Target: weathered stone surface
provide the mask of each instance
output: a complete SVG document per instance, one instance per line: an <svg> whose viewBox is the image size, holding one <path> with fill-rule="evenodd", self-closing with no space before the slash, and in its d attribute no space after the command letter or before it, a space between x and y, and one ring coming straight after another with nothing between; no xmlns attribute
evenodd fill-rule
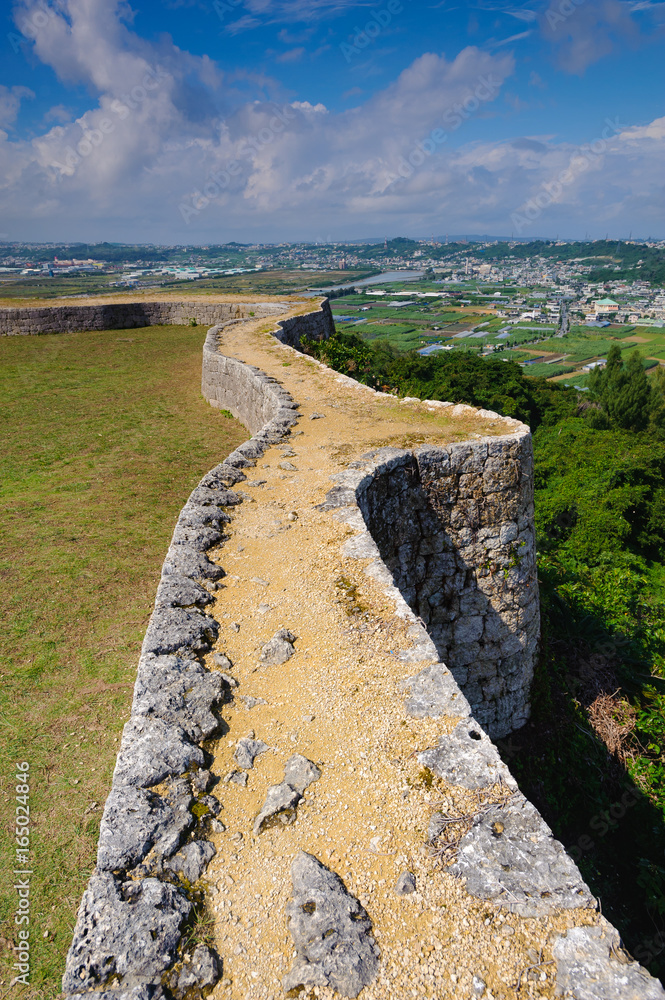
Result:
<svg viewBox="0 0 665 1000"><path fill-rule="evenodd" d="M296 815L296 807L302 798L302 794L285 782L278 785L270 786L267 791L265 802L254 823L253 830L256 836L269 825L278 822L287 825L295 821Z"/></svg>
<svg viewBox="0 0 665 1000"><path fill-rule="evenodd" d="M201 876L216 853L216 849L212 843L205 841L193 841L184 847L164 863L164 869L182 875L189 883L194 884Z"/></svg>
<svg viewBox="0 0 665 1000"><path fill-rule="evenodd" d="M254 761L257 756L269 750L269 746L265 742L251 738L246 737L239 740L234 754L235 759L240 767L246 770L252 769L254 765Z"/></svg>
<svg viewBox="0 0 665 1000"><path fill-rule="evenodd" d="M216 653L212 655L214 664L224 671L231 670L233 665L231 661L227 655L220 653Z"/></svg>
<svg viewBox="0 0 665 1000"><path fill-rule="evenodd" d="M217 798L213 795L208 794L203 796L199 799L200 804L204 805L212 816L217 816L221 810L221 804Z"/></svg>
<svg viewBox="0 0 665 1000"><path fill-rule="evenodd" d="M294 898L287 906L287 915L297 954L296 964L283 980L283 986L286 991L302 986L330 987L345 997L355 997L376 978L379 964L379 950L373 939L371 921L359 901L348 892L341 879L310 854L301 851L295 858L291 868Z"/></svg>
<svg viewBox="0 0 665 1000"><path fill-rule="evenodd" d="M301 794L303 794L307 787L319 780L321 776L321 770L310 760L300 754L294 754L287 761L285 765L285 782Z"/></svg>
<svg viewBox="0 0 665 1000"><path fill-rule="evenodd" d="M182 922L189 915L192 904L175 887L151 878L138 882L122 882L110 873L94 873L82 900L72 944L68 953L62 989L66 994L101 986L113 975L121 977L119 986L123 989L146 983L158 984L161 976L174 959Z"/></svg>
<svg viewBox="0 0 665 1000"><path fill-rule="evenodd" d="M632 961L622 948L618 932L602 917L598 926L571 928L554 942L553 955L556 962L556 975L557 995L582 1000L665 1000L665 991L659 981L650 976L637 962Z"/></svg>
<svg viewBox="0 0 665 1000"><path fill-rule="evenodd" d="M478 789L494 784L500 780L511 790L517 789L517 784L506 766L501 759L496 748L481 728L472 721L459 723L450 735L440 735L437 747L423 751L417 755L418 762L433 771L437 776L454 785L461 785L469 789Z"/></svg>
<svg viewBox="0 0 665 1000"><path fill-rule="evenodd" d="M538 812L521 793L514 793L504 806L492 806L475 820L471 829L460 841L457 860L449 871L464 877L468 893L482 899L490 899L523 916L539 916L550 912L555 908L569 909L594 906L595 901L573 861L566 853Z"/></svg>
<svg viewBox="0 0 665 1000"><path fill-rule="evenodd" d="M293 656L296 652L293 645L297 638L295 634L286 629L282 629L277 632L269 642L265 644L261 651L259 659L262 666L273 665L280 665L284 663Z"/></svg>
<svg viewBox="0 0 665 1000"><path fill-rule="evenodd" d="M414 874L408 871L404 871L399 877L394 888L395 893L399 895L409 895L416 891L416 880Z"/></svg>
<svg viewBox="0 0 665 1000"><path fill-rule="evenodd" d="M114 785L107 799L102 817L98 847L98 868L103 871L115 871L133 868L143 860L154 846L159 855L168 856L176 851L185 833L193 826L195 818L189 810L193 800L186 781L182 779L172 783L171 788L164 797L146 789Z"/></svg>
<svg viewBox="0 0 665 1000"><path fill-rule="evenodd" d="M212 489L223 489L237 484L245 479L245 475L222 462L205 474L198 485Z"/></svg>
<svg viewBox="0 0 665 1000"><path fill-rule="evenodd" d="M196 582L186 577L170 576L162 579L158 588L155 604L164 607L179 607L183 608L196 607L202 608L211 603L215 600L206 589Z"/></svg>
<svg viewBox="0 0 665 1000"><path fill-rule="evenodd" d="M142 647L142 653L160 655L185 651L192 651L196 653L206 653L219 635L219 626L215 619L197 610L186 610L182 608L172 608L156 607L151 618Z"/></svg>
<svg viewBox="0 0 665 1000"><path fill-rule="evenodd" d="M233 770L225 776L224 781L228 783L229 782L236 784L242 787L246 787L248 780L248 776L246 772L235 770Z"/></svg>
<svg viewBox="0 0 665 1000"><path fill-rule="evenodd" d="M146 719L157 718L166 723L180 726L192 741L210 737L219 728L219 721L212 710L221 699L224 689L224 682L219 674L206 671L198 661L173 655L165 656L148 656L141 657L134 696L132 714Z"/></svg>
<svg viewBox="0 0 665 1000"><path fill-rule="evenodd" d="M219 507L236 505L242 502L238 494L233 491L212 489L202 486L198 486L190 495L189 502L201 506L215 506Z"/></svg>
<svg viewBox="0 0 665 1000"><path fill-rule="evenodd" d="M192 789L195 793L201 794L207 792L213 781L213 775L207 769L201 768L190 773L190 778Z"/></svg>
<svg viewBox="0 0 665 1000"><path fill-rule="evenodd" d="M425 668L418 674L406 679L401 686L409 692L405 702L405 710L411 716L417 718L433 717L435 718L447 715L469 716L471 711L468 701L461 692L456 680L444 664L436 663Z"/></svg>
<svg viewBox="0 0 665 1000"><path fill-rule="evenodd" d="M300 754L294 754L285 763L285 779L281 784L268 787L264 804L254 823L254 832L257 836L264 828L277 822L287 825L295 821L296 809L307 787L318 780L321 775L320 769L312 762Z"/></svg>
<svg viewBox="0 0 665 1000"><path fill-rule="evenodd" d="M113 778L113 786L132 785L148 788L171 776L183 774L192 764L204 765L203 750L189 741L182 727L158 718L145 718L134 715L124 727L120 751L117 760Z"/></svg>
<svg viewBox="0 0 665 1000"><path fill-rule="evenodd" d="M209 948L205 945L198 945L194 951L190 961L184 964L179 976L177 984L177 991L183 997L193 986L201 989L214 986L222 976L222 963L218 956Z"/></svg>
<svg viewBox="0 0 665 1000"><path fill-rule="evenodd" d="M250 710L251 709L258 705L266 704L266 700L264 699L246 695L240 695L240 701L246 709Z"/></svg>
<svg viewBox="0 0 665 1000"><path fill-rule="evenodd" d="M372 559L365 572L387 588L392 584L426 629L435 651L427 657L448 666L432 667L418 678L407 701L407 711L417 717L442 714L473 715L492 737L503 736L524 724L529 714L529 690L538 640L538 599L532 513L531 440L522 430L518 439L507 435L493 441L463 442L440 446L425 445L414 450L385 448L369 453L342 474L333 477L337 484L319 509L358 508L381 558L372 553L366 529L345 544L345 555ZM457 707L460 687L470 706ZM500 469L506 469L506 482L500 481ZM489 481L499 486L488 494ZM415 650L404 652L416 660Z"/></svg>
<svg viewBox="0 0 665 1000"><path fill-rule="evenodd" d="M168 552L162 568L162 577L166 578L170 576L183 577L194 580L207 580L216 581L222 579L226 574L221 567L214 563L203 553L188 545L172 545Z"/></svg>

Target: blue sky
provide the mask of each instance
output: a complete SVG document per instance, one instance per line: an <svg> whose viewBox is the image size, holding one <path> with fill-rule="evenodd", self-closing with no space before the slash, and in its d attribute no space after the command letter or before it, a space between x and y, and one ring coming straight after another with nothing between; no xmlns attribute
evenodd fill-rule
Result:
<svg viewBox="0 0 665 1000"><path fill-rule="evenodd" d="M108 240L177 243L335 239L450 233L535 236L664 236L665 87L664 59L665 4L636 0L481 1L475 4L390 0L361 4L340 0L136 0L22 0L4 12L0 90L0 239Z"/></svg>

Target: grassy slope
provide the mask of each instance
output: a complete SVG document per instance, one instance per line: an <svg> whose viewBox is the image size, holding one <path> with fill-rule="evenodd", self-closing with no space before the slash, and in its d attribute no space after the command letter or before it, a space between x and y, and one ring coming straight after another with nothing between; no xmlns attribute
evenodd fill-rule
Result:
<svg viewBox="0 0 665 1000"><path fill-rule="evenodd" d="M148 329L0 339L0 388L3 446L0 462L0 577L0 762L2 817L0 832L0 993L9 985L16 895L12 888L15 762L25 760L31 765L32 868L32 986L11 991L13 995L56 997L78 903L94 859L100 812L109 788L120 731L128 715L139 647L154 599L160 569L178 512L198 479L248 435L243 427L208 406L199 393L203 330L157 326Z"/></svg>

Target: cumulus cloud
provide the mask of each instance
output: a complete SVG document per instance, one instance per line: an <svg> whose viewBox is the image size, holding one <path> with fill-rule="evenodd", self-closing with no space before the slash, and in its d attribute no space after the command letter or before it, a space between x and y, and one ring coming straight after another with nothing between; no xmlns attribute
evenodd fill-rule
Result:
<svg viewBox="0 0 665 1000"><path fill-rule="evenodd" d="M574 5L563 0L554 0L542 14L540 20L541 29L545 38L554 46L556 61L561 68L570 73L581 74L590 65L611 53L617 45L637 44L640 38L640 31L631 14L634 9L632 5L615 0L587 0L583 3Z"/></svg>
<svg viewBox="0 0 665 1000"><path fill-rule="evenodd" d="M34 92L28 88L23 86L16 86L9 88L0 84L0 127L3 128L13 124L17 117L21 102L24 98L35 98Z"/></svg>
<svg viewBox="0 0 665 1000"><path fill-rule="evenodd" d="M4 228L15 239L107 239L176 242L313 238L322 231L353 238L375 230L431 232L433 225L455 231L509 232L511 213L565 168L576 149L549 136L525 136L510 142L480 143L465 131L472 119L487 115L515 70L513 56L467 47L453 59L429 52L414 60L392 83L353 108L340 112L306 100L285 102L275 82L259 74L227 74L209 59L180 51L167 37L152 45L134 34L120 0L61 0L34 36L35 52L63 78L85 85L94 94L88 111L74 121L54 112L53 125L32 141L13 139L0 131L0 204ZM579 217L586 228L652 225L654 201L662 190L663 122L638 127L616 126L605 146L547 208L547 219L562 232ZM4 95L10 119L24 93ZM16 18L30 18L37 7L23 0Z"/></svg>

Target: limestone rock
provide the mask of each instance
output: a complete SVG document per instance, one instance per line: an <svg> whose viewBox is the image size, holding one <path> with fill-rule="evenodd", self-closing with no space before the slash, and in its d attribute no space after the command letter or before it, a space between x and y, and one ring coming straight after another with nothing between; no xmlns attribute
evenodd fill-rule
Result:
<svg viewBox="0 0 665 1000"><path fill-rule="evenodd" d="M254 823L254 832L257 836L266 826L279 822L286 825L295 821L296 809L307 787L318 780L321 775L320 769L312 762L300 754L294 754L285 763L285 779L281 784L268 787L264 804Z"/></svg>
<svg viewBox="0 0 665 1000"><path fill-rule="evenodd" d="M258 705L266 704L266 700L264 699L246 695L240 695L240 700L244 707L249 710Z"/></svg>
<svg viewBox="0 0 665 1000"><path fill-rule="evenodd" d="M222 963L218 956L209 948L205 945L197 945L190 962L184 964L177 981L176 995L184 996L193 986L201 989L214 986L222 976Z"/></svg>
<svg viewBox="0 0 665 1000"><path fill-rule="evenodd" d="M493 806L476 819L471 829L460 841L456 863L448 870L465 878L468 893L482 899L490 899L525 917L534 917L549 913L556 908L570 909L595 906L595 901L573 861L566 853L538 812L521 793L514 793L506 804Z"/></svg>
<svg viewBox="0 0 665 1000"><path fill-rule="evenodd" d="M153 612L142 647L142 653L159 655L187 651L198 653L206 653L218 636L219 626L215 619L198 610L187 610L183 608L167 608L157 606Z"/></svg>
<svg viewBox="0 0 665 1000"><path fill-rule="evenodd" d="M405 702L405 711L414 718L439 717L447 715L470 716L471 710L468 702L460 690L451 672L440 662L424 668L419 674L406 679L401 686L409 692Z"/></svg>
<svg viewBox="0 0 665 1000"><path fill-rule="evenodd" d="M162 579L159 585L155 604L164 607L178 607L185 608L197 606L202 608L211 603L215 600L206 589L194 580L179 576L170 576Z"/></svg>
<svg viewBox="0 0 665 1000"><path fill-rule="evenodd" d="M197 741L210 737L219 728L219 721L212 710L221 699L224 686L221 675L205 670L198 661L176 656L148 656L141 657L135 690L132 715L147 718L153 717L181 726L191 741Z"/></svg>
<svg viewBox="0 0 665 1000"><path fill-rule="evenodd" d="M209 770L202 768L190 773L190 779L193 792L201 794L207 792L213 782L213 776Z"/></svg>
<svg viewBox="0 0 665 1000"><path fill-rule="evenodd" d="M473 790L489 786L501 780L510 790L516 790L517 784L500 757L496 748L479 726L472 722L460 722L451 734L439 736L438 747L420 752L416 757L420 763L451 784L458 785Z"/></svg>
<svg viewBox="0 0 665 1000"><path fill-rule="evenodd" d="M96 872L91 878L80 906L73 940L67 958L62 990L67 994L101 986L114 975L120 977L119 988L123 989L149 983L158 984L162 973L173 963L183 920L189 915L192 904L177 888L153 878L137 882L122 882L112 874Z"/></svg>
<svg viewBox="0 0 665 1000"><path fill-rule="evenodd" d="M164 869L182 875L191 884L197 882L216 853L214 845L206 841L193 841L180 850L171 858L164 863Z"/></svg>
<svg viewBox="0 0 665 1000"><path fill-rule="evenodd" d="M132 868L139 864L154 847L160 855L168 857L176 851L185 833L193 826L195 818L190 811L192 796L187 782L183 779L171 783L169 792L163 797L144 788L114 786L106 802L100 828L97 863L101 871L115 871Z"/></svg>
<svg viewBox="0 0 665 1000"><path fill-rule="evenodd" d="M124 728L121 745L113 777L113 786L132 785L146 788L157 784L170 776L183 774L194 764L201 766L204 762L204 755L200 748L188 740L183 729L177 725L168 723L158 718L143 718L139 716L131 718Z"/></svg>
<svg viewBox="0 0 665 1000"><path fill-rule="evenodd" d="M268 745L262 741L246 737L239 740L234 754L235 759L240 767L246 770L253 769L255 758L269 749Z"/></svg>
<svg viewBox="0 0 665 1000"><path fill-rule="evenodd" d="M416 882L414 874L408 871L404 871L399 877L394 888L395 893L399 895L408 895L416 891Z"/></svg>
<svg viewBox="0 0 665 1000"><path fill-rule="evenodd" d="M212 658L215 665L223 671L227 671L231 670L233 665L232 662L227 655L220 653L214 653Z"/></svg>
<svg viewBox="0 0 665 1000"><path fill-rule="evenodd" d="M262 649L260 656L260 665L280 665L284 663L294 655L295 651L293 644L297 637L293 633L286 629L281 629L275 635Z"/></svg>
<svg viewBox="0 0 665 1000"><path fill-rule="evenodd" d="M293 754L287 761L285 765L285 782L297 791L302 795L307 787L319 780L321 776L321 770L310 760L300 754Z"/></svg>
<svg viewBox="0 0 665 1000"><path fill-rule="evenodd" d="M253 830L256 836L270 823L278 821L286 825L294 822L296 815L296 808L302 797L300 793L285 782L278 785L273 785L268 788L264 805L255 820Z"/></svg>
<svg viewBox="0 0 665 1000"><path fill-rule="evenodd" d="M430 818L428 825L428 830L427 839L430 844L436 841L443 832L447 825L446 818L442 812L434 812Z"/></svg>
<svg viewBox="0 0 665 1000"><path fill-rule="evenodd" d="M653 978L636 962L632 961L622 949L619 933L602 917L599 926L570 928L565 934L558 937L553 945L553 954L557 967L556 977L557 993L578 1000L665 1000L665 991L659 982Z"/></svg>
<svg viewBox="0 0 665 1000"><path fill-rule="evenodd" d="M373 939L370 919L358 900L349 893L341 879L310 854L299 852L291 867L294 895L286 910L297 954L296 964L283 980L283 986L286 991L302 986L331 987L344 997L356 997L362 989L373 981L378 971L380 953Z"/></svg>

